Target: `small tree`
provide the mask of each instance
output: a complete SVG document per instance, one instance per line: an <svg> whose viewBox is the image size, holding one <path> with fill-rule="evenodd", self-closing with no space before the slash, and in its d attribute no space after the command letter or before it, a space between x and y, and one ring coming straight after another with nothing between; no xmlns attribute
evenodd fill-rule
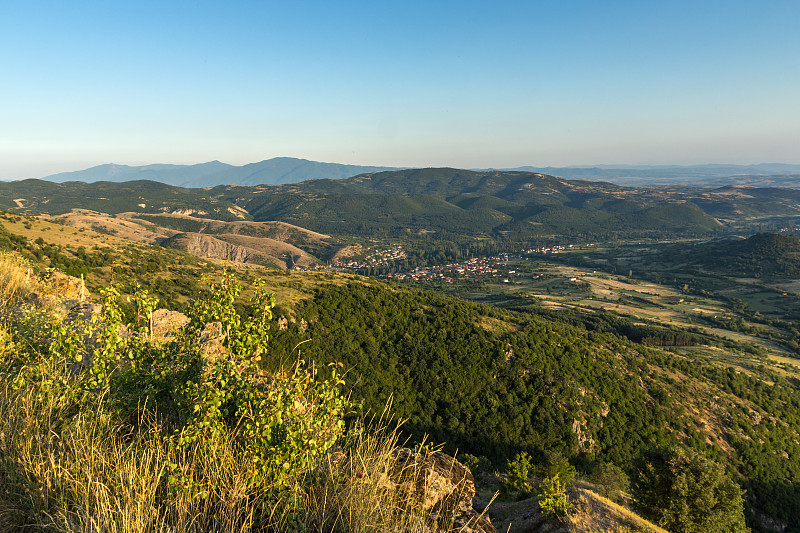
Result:
<svg viewBox="0 0 800 533"><path fill-rule="evenodd" d="M561 453L557 451L553 451L545 454L545 460L543 464L537 466L536 471L537 475L542 478L549 478L558 477L560 481L566 485L570 484L576 475L576 470L565 456Z"/></svg>
<svg viewBox="0 0 800 533"><path fill-rule="evenodd" d="M743 533L748 531L744 522L742 489L725 474L722 466L701 456L692 450L679 447L657 447L644 452L640 458L636 475L633 480L632 492L644 515L674 533Z"/></svg>
<svg viewBox="0 0 800 533"><path fill-rule="evenodd" d="M510 490L522 492L527 492L531 490L530 484L528 483L528 479L531 468L531 457L525 452L519 452L513 459L508 462L507 469L507 485Z"/></svg>
<svg viewBox="0 0 800 533"><path fill-rule="evenodd" d="M572 507L566 492L566 487L557 474L552 477L545 478L542 482L537 492L538 502L544 514L552 518L564 518Z"/></svg>
<svg viewBox="0 0 800 533"><path fill-rule="evenodd" d="M620 493L628 491L630 487L629 478L619 466L609 462L601 462L595 468L590 477L590 481L596 484L601 495L607 498L614 499L618 498Z"/></svg>

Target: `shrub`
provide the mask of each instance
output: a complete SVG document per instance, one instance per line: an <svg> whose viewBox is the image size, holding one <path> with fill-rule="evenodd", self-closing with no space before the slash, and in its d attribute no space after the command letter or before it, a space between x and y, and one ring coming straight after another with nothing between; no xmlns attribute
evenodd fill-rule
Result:
<svg viewBox="0 0 800 533"><path fill-rule="evenodd" d="M566 486L561 480L557 474L553 476L546 478L542 481L537 491L538 503L544 513L551 518L564 518L572 507L566 492Z"/></svg>
<svg viewBox="0 0 800 533"><path fill-rule="evenodd" d="M531 468L531 457L525 452L519 452L513 459L508 462L507 469L507 487L511 490L525 493L530 491L531 487L528 481Z"/></svg>
<svg viewBox="0 0 800 533"><path fill-rule="evenodd" d="M621 493L629 492L630 486L629 478L622 469L613 463L601 462L596 466L589 479L599 487L599 491L605 498L615 499L619 497Z"/></svg>
<svg viewBox="0 0 800 533"><path fill-rule="evenodd" d="M23 338L4 339L2 371L6 388L1 391L0 411L4 484L18 489L0 504L0 516L16 515L22 525L55 523L57 530L105 530L138 531L160 529L159 523L180 530L237 530L261 523L292 525L303 516L302 485L343 431L343 418L351 405L339 392L342 382L333 366L327 379L301 362L267 376L256 364L265 355L272 299L260 289L253 302L260 310L244 320L234 312L233 301L240 288L227 270L219 283L212 283L208 293L191 307L189 324L172 344L159 345L150 341L148 316L156 302L143 292L133 298L141 322L123 325L118 292L113 287L105 288L102 314L74 324L54 320L51 349L23 357L12 345ZM206 321L218 320L221 333L213 350L202 335ZM125 509L141 509L142 516L122 527Z"/></svg>
<svg viewBox="0 0 800 533"><path fill-rule="evenodd" d="M639 459L637 472L632 484L633 494L644 515L670 531L677 533L736 533L748 531L744 522L742 489L725 474L722 466L689 449L678 447L656 447L644 452Z"/></svg>
<svg viewBox="0 0 800 533"><path fill-rule="evenodd" d="M562 482L569 485L576 475L576 469L570 463L567 458L557 451L546 453L544 463L538 466L536 470L539 477L544 478L552 478L557 477Z"/></svg>

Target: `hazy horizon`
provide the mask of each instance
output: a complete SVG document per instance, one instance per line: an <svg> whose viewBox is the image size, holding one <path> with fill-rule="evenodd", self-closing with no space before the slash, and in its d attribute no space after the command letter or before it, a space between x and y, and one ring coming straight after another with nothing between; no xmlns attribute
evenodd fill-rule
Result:
<svg viewBox="0 0 800 533"><path fill-rule="evenodd" d="M794 163L772 162L762 162L760 163L738 165L726 163L703 163L692 165L626 164L628 163L551 166L545 165L522 165L515 167L494 166L484 167L475 167L466 170L509 170L530 168L577 169L624 170L628 169L645 171L663 169L678 169L683 168L696 170L705 167L742 167L777 166L798 167L794 169L790 169L789 173L795 173L800 172L800 164ZM88 167L52 172L45 175L17 177L0 177L0 181L20 181L26 179L45 179L56 175L80 172L110 165L135 168L153 166L184 166L201 165L215 162L230 165L235 167L260 163L273 158L265 160L253 161L237 165L218 160L202 161L184 164L180 163L173 163L153 162L140 165L130 165L122 163L105 163ZM308 161L315 163L350 165L350 163L338 163L331 161L324 162L309 160L305 158L287 158ZM386 167L389 168L426 168L422 167L404 166L406 167ZM779 171L766 171L765 174L779 174ZM356 165L378 167L387 165ZM286 158L283 156L276 156L276 158ZM603 179L601 178L585 178L589 179ZM466 168L464 167L451 167L455 168Z"/></svg>

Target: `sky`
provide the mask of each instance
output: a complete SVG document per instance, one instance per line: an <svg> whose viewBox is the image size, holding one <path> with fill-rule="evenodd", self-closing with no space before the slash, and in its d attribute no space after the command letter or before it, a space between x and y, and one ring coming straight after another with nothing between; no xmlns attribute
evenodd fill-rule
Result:
<svg viewBox="0 0 800 533"><path fill-rule="evenodd" d="M396 166L451 166L459 168L609 164L800 163L800 3L795 0L614 1L364 1L155 1L3 0L0 4L0 179L36 177L103 164L197 163L215 160L237 165L283 156L339 163Z"/></svg>

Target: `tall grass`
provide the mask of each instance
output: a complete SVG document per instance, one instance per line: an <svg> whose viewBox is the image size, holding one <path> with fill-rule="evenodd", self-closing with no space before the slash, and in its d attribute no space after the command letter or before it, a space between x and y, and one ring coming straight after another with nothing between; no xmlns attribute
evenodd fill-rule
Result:
<svg viewBox="0 0 800 533"><path fill-rule="evenodd" d="M57 388L48 385L62 380L65 367L42 359L37 368L40 382L17 388L6 379L0 386L0 531L29 531L38 529L68 532L101 532L119 533L151 531L177 532L208 531L242 532L253 530L255 523L254 495L249 492L248 473L250 466L231 439L219 439L181 451L171 449L153 417L141 420L136 430L115 422L115 414L99 400L90 408L75 412L76 404L64 400ZM176 465L186 473L200 473L215 493L203 498L168 491L165 473L169 465Z"/></svg>
<svg viewBox="0 0 800 533"><path fill-rule="evenodd" d="M0 252L0 306L4 307L18 302L30 294L34 288L35 284L31 276L31 268L23 258L12 252Z"/></svg>
<svg viewBox="0 0 800 533"><path fill-rule="evenodd" d="M387 476L393 463L392 452L399 444L398 429L389 429L382 416L373 431L358 431L344 445L345 452L331 453L320 465L316 473L317 478L306 494L306 507L308 511L308 522L318 531L363 533L388 531L417 532L430 531L426 527L424 515L420 510L408 505L400 493L393 489ZM419 465L409 465L408 468L412 469Z"/></svg>

